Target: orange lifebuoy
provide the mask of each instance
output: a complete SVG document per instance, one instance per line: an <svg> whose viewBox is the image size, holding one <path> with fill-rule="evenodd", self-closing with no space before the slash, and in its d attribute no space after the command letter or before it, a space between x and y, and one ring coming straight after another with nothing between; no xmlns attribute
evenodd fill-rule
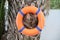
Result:
<svg viewBox="0 0 60 40"><path fill-rule="evenodd" d="M16 18L16 24L19 32L20 32L25 35L32 36L33 36L40 33L40 31L44 28L44 24L45 20L43 13L40 9L41 8L39 8L32 6L28 6L23 8L21 8L23 9L19 11ZM32 29L25 28L22 21L24 14L29 13L27 12L31 12L35 14L35 12L38 17L38 22L39 20L37 27Z"/></svg>

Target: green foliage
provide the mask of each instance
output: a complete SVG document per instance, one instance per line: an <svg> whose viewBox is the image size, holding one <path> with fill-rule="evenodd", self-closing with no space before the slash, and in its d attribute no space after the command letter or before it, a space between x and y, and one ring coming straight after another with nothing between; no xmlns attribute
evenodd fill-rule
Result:
<svg viewBox="0 0 60 40"><path fill-rule="evenodd" d="M50 5L51 9L60 9L60 0L50 0Z"/></svg>
<svg viewBox="0 0 60 40"><path fill-rule="evenodd" d="M4 22L4 1L2 0L0 0L0 39L1 37L3 32Z"/></svg>

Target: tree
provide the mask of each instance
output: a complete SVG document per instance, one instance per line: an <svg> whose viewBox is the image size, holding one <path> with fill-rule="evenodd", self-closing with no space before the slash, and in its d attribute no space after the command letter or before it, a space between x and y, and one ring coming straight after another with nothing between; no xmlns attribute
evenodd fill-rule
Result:
<svg viewBox="0 0 60 40"><path fill-rule="evenodd" d="M25 6L29 5L33 5L37 7L41 7L43 4L46 5L41 1L43 0L8 0L9 8L7 16L8 25L7 26L7 30L5 34L3 35L1 40L36 40L40 40L40 34L39 34L35 36L34 36L30 37L32 36L27 36L22 34L18 32L18 30L16 26L16 21L15 23L17 12ZM44 10L44 9L43 8L43 10ZM5 39L3 39L3 38L4 38Z"/></svg>

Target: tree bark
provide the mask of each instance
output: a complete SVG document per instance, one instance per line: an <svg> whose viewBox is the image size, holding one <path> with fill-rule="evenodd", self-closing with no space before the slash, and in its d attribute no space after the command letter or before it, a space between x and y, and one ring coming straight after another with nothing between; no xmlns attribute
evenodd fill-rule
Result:
<svg viewBox="0 0 60 40"><path fill-rule="evenodd" d="M16 21L15 23L16 19L17 12L25 6L29 5L33 5L37 7L39 7L43 5L39 5L39 4L41 0L27 0L29 1L25 0L8 0L9 6L9 8L8 12L9 10L8 14L7 19L8 17L8 28L7 33L6 33L3 35L1 40L40 40L40 34L36 35L38 36L34 36L30 37L32 36L27 36L22 34L18 32L18 30L16 26ZM38 2L39 2L39 3L38 4Z"/></svg>

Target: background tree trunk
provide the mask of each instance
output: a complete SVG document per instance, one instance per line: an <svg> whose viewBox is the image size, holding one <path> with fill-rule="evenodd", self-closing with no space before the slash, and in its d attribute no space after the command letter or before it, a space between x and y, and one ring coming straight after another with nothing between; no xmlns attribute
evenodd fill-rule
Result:
<svg viewBox="0 0 60 40"><path fill-rule="evenodd" d="M41 0L8 0L9 8L8 12L9 10L8 14L7 19L8 17L7 21L8 19L8 26L7 24L8 28L7 32L3 35L1 40L40 40L40 34L38 34L38 35L34 37L32 36L33 37L29 36L23 35L22 34L18 32L18 30L16 26L16 22L14 21L16 21L16 17L18 10L22 9L23 7L29 5L33 5L37 7L44 6L41 4ZM45 4L44 3L44 5L45 5Z"/></svg>

